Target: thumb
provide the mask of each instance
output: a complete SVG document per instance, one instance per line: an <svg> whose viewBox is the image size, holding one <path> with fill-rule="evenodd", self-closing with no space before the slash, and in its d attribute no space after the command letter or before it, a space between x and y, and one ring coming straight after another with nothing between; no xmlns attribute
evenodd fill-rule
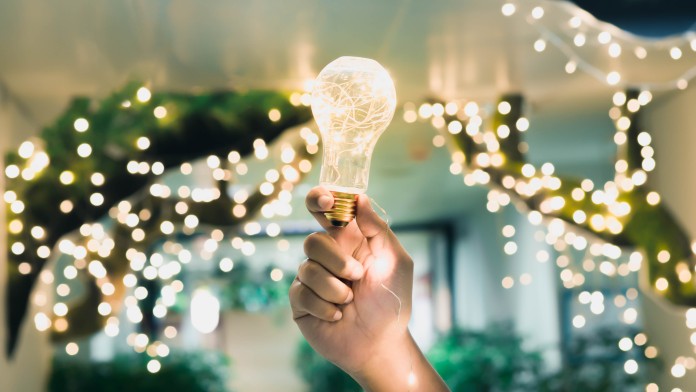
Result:
<svg viewBox="0 0 696 392"><path fill-rule="evenodd" d="M367 241L373 255L379 255L385 253L391 253L395 256L400 255L403 250L400 244L386 222L379 217L370 204L369 197L363 193L358 196L356 220L359 229Z"/></svg>

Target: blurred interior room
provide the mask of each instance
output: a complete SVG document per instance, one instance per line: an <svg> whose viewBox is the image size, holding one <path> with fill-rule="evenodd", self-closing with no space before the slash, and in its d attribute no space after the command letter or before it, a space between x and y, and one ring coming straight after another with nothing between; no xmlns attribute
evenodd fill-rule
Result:
<svg viewBox="0 0 696 392"><path fill-rule="evenodd" d="M292 320L287 292L305 255L302 243L310 233L322 230L305 208L305 194L319 183L323 142L310 108L314 80L324 66L342 55L374 58L387 69L396 86L397 112L374 149L367 194L414 260L413 310L408 329L431 363L453 391L696 391L696 178L691 170L696 164L696 4L675 0L560 1L542 0L345 1L133 0L6 0L0 3L0 130L4 208L0 214L0 378L3 391L361 391L354 380L312 350Z"/></svg>

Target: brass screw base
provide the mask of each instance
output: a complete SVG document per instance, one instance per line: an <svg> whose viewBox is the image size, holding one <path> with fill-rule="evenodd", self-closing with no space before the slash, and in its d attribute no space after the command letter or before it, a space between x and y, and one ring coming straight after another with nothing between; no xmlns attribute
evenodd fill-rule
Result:
<svg viewBox="0 0 696 392"><path fill-rule="evenodd" d="M334 205L330 211L323 213L333 226L338 227L345 227L355 218L356 210L356 205L357 195L348 193L331 191L334 197Z"/></svg>

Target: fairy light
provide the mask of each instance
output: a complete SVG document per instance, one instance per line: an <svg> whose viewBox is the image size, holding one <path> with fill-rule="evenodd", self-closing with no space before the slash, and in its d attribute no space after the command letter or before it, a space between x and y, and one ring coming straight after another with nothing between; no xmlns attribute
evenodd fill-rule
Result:
<svg viewBox="0 0 696 392"><path fill-rule="evenodd" d="M136 141L136 144L137 148L141 150L145 150L149 148L150 146L150 141L148 137L142 136L143 137L139 137Z"/></svg>
<svg viewBox="0 0 696 392"><path fill-rule="evenodd" d="M284 276L284 275L283 271L277 268L274 268L270 273L270 277L273 281L278 282L282 280Z"/></svg>
<svg viewBox="0 0 696 392"><path fill-rule="evenodd" d="M151 99L152 95L151 91L146 87L143 86L138 89L136 93L137 100L143 103L147 102Z"/></svg>
<svg viewBox="0 0 696 392"><path fill-rule="evenodd" d="M158 106L153 110L153 114L156 118L161 119L165 118L166 117L168 112L166 108L163 106Z"/></svg>
<svg viewBox="0 0 696 392"><path fill-rule="evenodd" d="M5 168L5 173L7 177L11 179L16 178L20 175L20 170L18 166L13 164L9 165Z"/></svg>
<svg viewBox="0 0 696 392"><path fill-rule="evenodd" d="M501 10L502 14L506 16L510 16L514 14L516 11L516 6L512 3L505 3L501 8Z"/></svg>
<svg viewBox="0 0 696 392"><path fill-rule="evenodd" d="M616 85L620 82L621 78L620 74L616 71L612 71L607 74L606 79L607 83L610 85Z"/></svg>
<svg viewBox="0 0 696 392"><path fill-rule="evenodd" d="M671 368L670 372L674 378L681 378L685 376L686 372L686 368L680 363L675 363Z"/></svg>
<svg viewBox="0 0 696 392"><path fill-rule="evenodd" d="M623 232L624 226L638 207L623 199L625 192L630 192L646 183L647 173L654 169L653 151L649 134L640 132L636 141L640 144L641 168L637 170L629 167L625 158L615 161L616 178L596 188L594 183L587 178L565 195L546 194L547 190L561 190L561 179L553 175L553 165L542 165L540 171L533 165L522 162L517 175L504 175L495 181L506 191L489 190L487 208L491 212L498 212L503 204L497 196L504 193L509 200L511 194L524 198L542 195L534 203L538 211L532 210L527 213L531 224L540 224L544 215L550 215L557 211L566 219L572 217L572 221L579 225L588 224L591 231L616 235ZM583 272L575 271L570 259L564 256L557 259L558 266L563 269L559 274L565 288L570 288L585 285L586 273L596 271L608 277L624 277L641 269L642 261L640 253L634 252L622 259L621 248L611 244L598 244L556 225L551 218L544 223L549 226L549 232L545 237L546 242L559 252L571 247L581 251L589 249L591 256L581 261ZM465 184L470 185L491 181L488 171L493 167L492 157L500 146L497 140L507 138L515 131L521 131L512 118L514 129L508 121L486 130L471 122L461 126L467 130L465 137L471 137L472 142L480 145L482 149L474 153L470 160L464 160L462 152L456 147L452 155L451 172L463 175ZM609 112L617 128L615 140L618 145L625 145L628 141L628 130L633 126L629 113L635 113L652 100L652 93L646 89L630 100L623 91L613 95L612 102L617 106ZM612 297L612 301L605 303L603 296L588 303L590 312L597 315L605 313L608 305L621 310L621 320L626 324L636 324L639 312L629 303L637 298L637 291L631 288L626 294ZM420 106L420 115L431 118L440 114L441 104L434 103ZM689 282L693 275L684 262L675 266L680 282ZM446 133L457 135L461 132L454 119L450 118L444 122ZM657 277L655 290L671 290L670 281L664 278ZM514 286L515 278L506 275L501 282L502 288L509 289ZM515 241L506 241L502 250L507 254L514 254ZM583 328L587 321L583 315L577 315L574 324L576 328ZM529 284L532 275L523 272L518 280L521 285ZM505 102L494 108L501 114L512 112ZM620 44L614 45L611 39L607 44L607 51L615 51L623 49ZM537 259L540 263L548 260L548 253L537 253ZM646 350L649 355L657 356L657 349L650 345ZM645 203L649 197L654 203L659 195L647 192ZM638 372L630 361L625 369L629 372ZM511 238L513 234L504 228L502 237ZM585 197L592 199L592 206L585 208ZM617 71L615 76L617 85L622 79ZM570 215L564 209L569 202L571 206ZM624 349L628 343L624 340L620 344ZM592 258L609 258L596 262ZM692 324L696 327L696 313ZM448 139L441 134L443 143ZM435 121L431 121L433 126L438 126ZM638 337L638 342L646 343Z"/></svg>
<svg viewBox="0 0 696 392"><path fill-rule="evenodd" d="M632 375L638 372L639 367L637 362L632 359L628 359L624 364L624 370L627 374Z"/></svg>
<svg viewBox="0 0 696 392"><path fill-rule="evenodd" d="M89 144L85 143L81 143L77 148L77 153L80 157L85 158L89 157L90 156L92 152L92 148Z"/></svg>
<svg viewBox="0 0 696 392"><path fill-rule="evenodd" d="M77 355L77 354L79 351L79 347L75 342L71 342L67 344L65 348L66 353L71 356Z"/></svg>
<svg viewBox="0 0 696 392"><path fill-rule="evenodd" d="M573 326L578 329L580 329L584 327L586 323L586 320L584 316L580 315L577 315L573 317L572 322Z"/></svg>
<svg viewBox="0 0 696 392"><path fill-rule="evenodd" d="M540 20L544 13L542 8L536 7L524 18L527 23L568 58L568 62L565 67L567 73L572 74L579 67L592 77L610 85L616 85L619 81L614 76L607 78L609 72L601 68L599 60L596 65L588 60L598 57L579 52L575 49L587 46L588 36L595 36L600 46L591 47L601 51L602 46L606 45L606 55L610 58L618 58L622 53L624 48L633 48L633 53L638 62L648 57L648 50L635 37L612 28L604 22L598 20L588 13L579 13L575 4L558 3L548 6L554 8L556 12L566 13L569 17L567 24L571 29L566 28L563 24L556 25L550 20L543 24ZM631 81L631 84L649 86L654 89L669 90L676 88L684 89L691 78L696 77L696 66L693 66L677 78L670 81ZM680 37L676 37L677 42L667 51L669 58L679 60L686 54L680 49L688 44L693 47L696 43L690 33L685 33ZM513 15L517 9L512 3L506 3L501 10L504 15L509 17ZM650 43L648 47L657 56L664 56L664 48L658 43ZM538 44L534 46L536 51L543 51L542 45ZM583 29L579 30L582 25Z"/></svg>
<svg viewBox="0 0 696 392"><path fill-rule="evenodd" d="M680 48L676 47L672 47L671 49L670 47L670 57L675 60L677 60L681 58L682 56L682 52Z"/></svg>

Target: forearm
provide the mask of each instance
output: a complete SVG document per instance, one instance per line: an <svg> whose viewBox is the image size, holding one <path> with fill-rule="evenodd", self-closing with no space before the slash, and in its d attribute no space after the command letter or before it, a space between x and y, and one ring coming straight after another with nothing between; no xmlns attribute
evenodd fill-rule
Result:
<svg viewBox="0 0 696 392"><path fill-rule="evenodd" d="M362 370L352 375L367 392L385 392L396 391L400 392L407 391L411 392L422 391L434 392L449 391L447 386L438 374L432 367L416 344L408 331L402 338L386 347L377 351Z"/></svg>

